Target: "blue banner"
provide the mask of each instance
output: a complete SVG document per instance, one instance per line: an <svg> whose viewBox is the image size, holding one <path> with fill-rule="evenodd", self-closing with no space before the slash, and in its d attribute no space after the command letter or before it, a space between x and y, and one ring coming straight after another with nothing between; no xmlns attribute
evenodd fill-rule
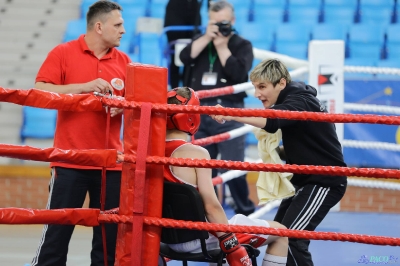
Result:
<svg viewBox="0 0 400 266"><path fill-rule="evenodd" d="M345 103L373 104L400 107L400 81L368 80L345 80ZM399 168L400 164L400 152L389 151L380 149L370 149L352 148L344 147L344 158L349 167L370 167L393 168ZM400 144L400 133L399 126L355 123L344 123L344 140L351 140L369 141L380 142L386 142L396 144ZM357 112L350 112L348 113L361 114L394 115L389 113Z"/></svg>

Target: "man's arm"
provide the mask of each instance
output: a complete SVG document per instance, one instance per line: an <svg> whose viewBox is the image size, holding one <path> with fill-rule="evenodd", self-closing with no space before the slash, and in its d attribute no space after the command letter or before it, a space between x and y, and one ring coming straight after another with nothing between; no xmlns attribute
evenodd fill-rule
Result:
<svg viewBox="0 0 400 266"><path fill-rule="evenodd" d="M208 35L204 35L194 41L193 42L191 48L190 57L193 59L197 58L200 53L204 50L210 41L212 41L212 37L211 39Z"/></svg>
<svg viewBox="0 0 400 266"><path fill-rule="evenodd" d="M71 94L75 94L92 92L96 91L97 92L105 93L113 90L112 86L106 81L100 78L95 79L89 82L84 83L68 84L64 84L63 85L64 81L62 77L66 75L65 70L62 66L62 62L64 57L68 56L65 49L63 49L61 45L59 45L49 52L49 53L39 70L36 79L35 88L42 90L64 94L70 93ZM130 61L129 57L127 61Z"/></svg>
<svg viewBox="0 0 400 266"><path fill-rule="evenodd" d="M253 55L252 47L251 43L247 41L243 41L239 43L240 45L236 44L236 41L232 41L232 46L230 51L227 45L225 49L229 50L229 54L223 49L220 53L218 46L215 44L217 40L214 40L214 44L216 47L221 63L224 68L224 73L233 81L238 83L246 81L248 73L252 66L254 56ZM222 61L225 60L225 62Z"/></svg>
<svg viewBox="0 0 400 266"><path fill-rule="evenodd" d="M99 78L86 83L74 84L60 85L56 85L51 83L41 82L35 82L35 88L42 90L64 94L76 94L92 92L98 92L103 93L112 92L113 90L112 86L106 81L100 78Z"/></svg>
<svg viewBox="0 0 400 266"><path fill-rule="evenodd" d="M228 37L223 36L220 32L218 32L216 37L213 39L213 43L215 47L220 61L222 66L225 67L228 59L232 54L228 47L228 43L231 36L226 36Z"/></svg>

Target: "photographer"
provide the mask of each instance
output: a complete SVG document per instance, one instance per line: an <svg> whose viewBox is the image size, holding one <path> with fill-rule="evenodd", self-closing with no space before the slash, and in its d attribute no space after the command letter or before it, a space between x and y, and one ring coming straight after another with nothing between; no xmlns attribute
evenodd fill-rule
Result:
<svg viewBox="0 0 400 266"><path fill-rule="evenodd" d="M248 81L248 73L252 66L253 59L252 46L250 42L235 34L233 27L235 21L233 5L226 1L217 1L211 3L209 10L209 21L205 34L195 37L193 41L181 51L180 58L186 67L190 68L190 74L184 85L192 88L195 90L204 90L218 88L243 83ZM209 152L212 159L216 159L219 153L222 160L244 161L245 140L245 136L242 136L220 143L209 145L205 147ZM246 178L243 176L227 182L235 204L235 212L247 215L255 211L254 203L249 198L249 193ZM202 115L200 128L195 135L196 139L204 138L229 131L243 126L243 124L238 122L219 124L207 115ZM213 106L220 104L226 107L239 108L244 108L245 91L240 93L210 98L202 99L201 106ZM213 176L217 175L217 169L213 169Z"/></svg>

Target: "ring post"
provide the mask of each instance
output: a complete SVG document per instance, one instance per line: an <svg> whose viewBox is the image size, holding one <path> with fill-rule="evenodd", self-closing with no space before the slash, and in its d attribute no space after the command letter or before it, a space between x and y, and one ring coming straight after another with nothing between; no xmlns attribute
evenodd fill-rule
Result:
<svg viewBox="0 0 400 266"><path fill-rule="evenodd" d="M137 158L136 164L123 163L121 186L119 215L133 216L134 227L129 223L118 225L117 245L115 265L121 266L144 265L157 265L160 241L161 227L143 225L143 217L147 216L160 218L162 213L163 165L145 165L143 169L139 169L145 158ZM137 155L143 151L150 156L165 156L166 113L151 113L149 121L142 121L146 116L145 112L138 109L124 109L124 155ZM132 63L127 66L126 92L125 96L126 100L147 103L142 105L148 111L149 103L166 104L167 92L167 69L155 66ZM139 137L143 138L143 129L141 125L149 125L148 137L149 141L146 146L139 142ZM139 198L136 192L139 188L143 197Z"/></svg>
<svg viewBox="0 0 400 266"><path fill-rule="evenodd" d="M330 40L324 41L318 40L314 40L309 42L309 84L318 90L317 97L325 106L329 113L343 113L344 99L344 63L345 51L344 42L341 40ZM343 140L344 131L343 123L336 123L336 129L339 140L342 144Z"/></svg>
<svg viewBox="0 0 400 266"><path fill-rule="evenodd" d="M345 47L343 40L327 40L323 41L319 40L314 40L309 42L309 84L317 89L317 96L327 109L329 113L343 113L344 109L344 69ZM336 129L339 142L343 145L344 133L344 123L335 123ZM340 201L330 210L335 211L340 210Z"/></svg>

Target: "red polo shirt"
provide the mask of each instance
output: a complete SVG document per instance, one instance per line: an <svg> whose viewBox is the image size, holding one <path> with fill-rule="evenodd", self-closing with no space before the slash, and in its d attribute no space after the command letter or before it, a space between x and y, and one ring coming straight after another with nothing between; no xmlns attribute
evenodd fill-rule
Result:
<svg viewBox="0 0 400 266"><path fill-rule="evenodd" d="M84 39L84 35L80 35L79 39L58 45L50 52L40 69L36 78L36 82L41 82L52 83L58 85L62 85L88 82L98 78L102 78L112 84L114 89L114 94L118 96L124 96L125 92L125 81L127 64L131 62L128 56L124 53L114 48L110 49L108 53L100 59L94 56L93 52L89 49ZM54 138L54 147L67 150L72 149L102 149L106 148L106 112L105 109L101 111L76 112L66 111L58 111L56 130ZM122 113L110 119L110 127L108 143L108 148L122 151L122 144L120 140L120 133ZM89 169L101 169L99 168L75 165L64 163L54 162L50 166L59 166L68 168ZM116 168L110 170L121 170L122 166L120 163Z"/></svg>

